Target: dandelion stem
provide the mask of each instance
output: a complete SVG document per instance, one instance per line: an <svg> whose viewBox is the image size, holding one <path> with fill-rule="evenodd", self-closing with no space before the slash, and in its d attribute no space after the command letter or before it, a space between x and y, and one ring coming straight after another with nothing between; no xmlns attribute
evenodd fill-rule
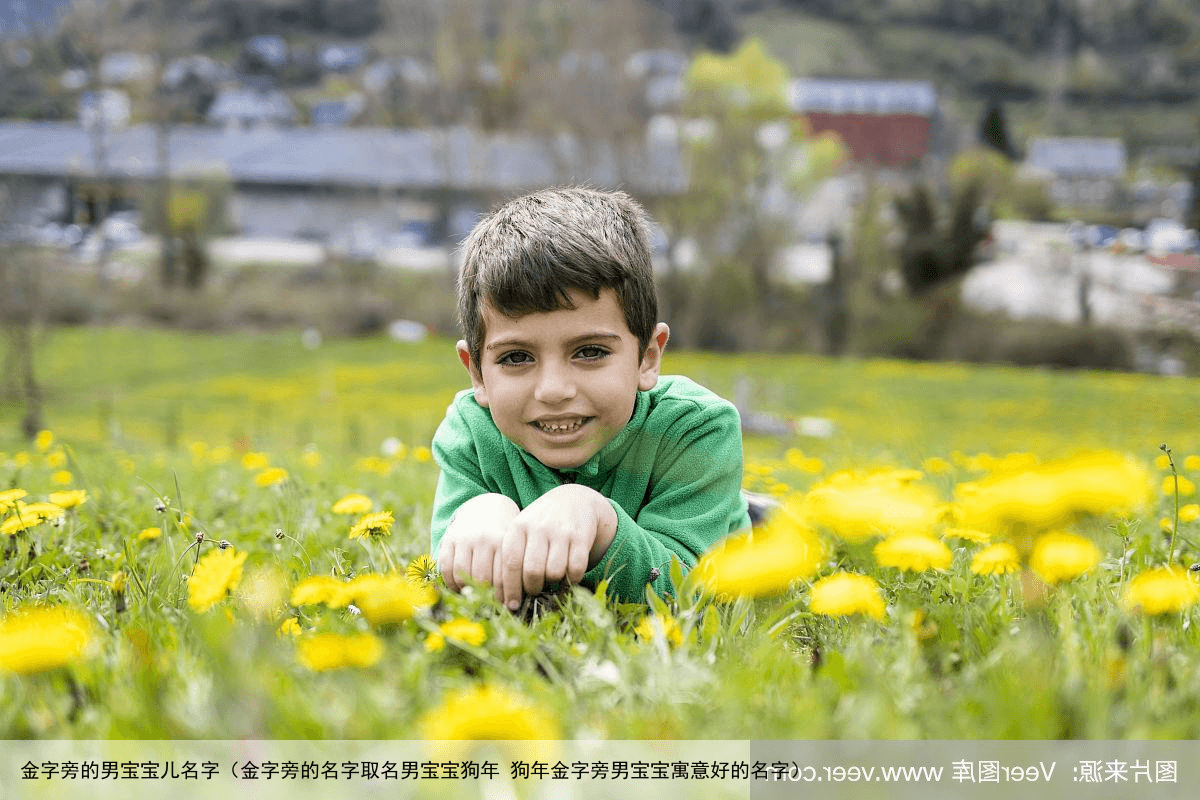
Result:
<svg viewBox="0 0 1200 800"><path fill-rule="evenodd" d="M285 532L281 530L279 532L282 536L282 537L293 541L304 555L307 569L311 572L311 558L306 549L301 542Z"/></svg>
<svg viewBox="0 0 1200 800"><path fill-rule="evenodd" d="M1174 495L1174 515L1170 541L1169 545L1168 564L1174 564L1174 551L1176 535L1179 527L1179 478L1175 463L1174 463L1171 449L1164 443L1159 446L1166 455L1173 475Z"/></svg>
<svg viewBox="0 0 1200 800"><path fill-rule="evenodd" d="M390 571L394 573L398 571L392 554L391 554L390 549L384 541L380 540L379 543L381 549L389 566Z"/></svg>

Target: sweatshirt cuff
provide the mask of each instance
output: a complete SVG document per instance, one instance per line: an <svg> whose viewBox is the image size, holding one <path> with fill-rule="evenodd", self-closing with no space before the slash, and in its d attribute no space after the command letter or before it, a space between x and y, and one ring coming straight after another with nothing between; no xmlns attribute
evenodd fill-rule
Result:
<svg viewBox="0 0 1200 800"><path fill-rule="evenodd" d="M663 596L673 593L673 586L668 574L671 555L664 547L657 548L664 551L664 562L660 567L646 562L646 558L638 558L638 551L645 548L647 543L639 541L637 523L616 501L608 498L617 516L618 524L614 538L605 554L597 564L585 574L582 583L593 588L606 578L610 579L608 594L618 601L644 603L646 583L651 583L656 594ZM652 577L652 571L656 567L659 573L658 577Z"/></svg>

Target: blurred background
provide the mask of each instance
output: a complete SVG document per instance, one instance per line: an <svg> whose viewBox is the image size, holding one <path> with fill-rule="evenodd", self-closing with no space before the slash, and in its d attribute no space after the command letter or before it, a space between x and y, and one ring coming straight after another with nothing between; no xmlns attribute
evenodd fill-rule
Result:
<svg viewBox="0 0 1200 800"><path fill-rule="evenodd" d="M112 0L0 0L0 308L8 338L6 381L19 382L41 332L65 325L156 325L204 331L298 329L307 337L454 335L453 285L459 243L482 213L504 198L541 186L567 183L626 189L650 210L663 317L672 327L672 346L736 352L784 351L1192 374L1200 372L1200 271L1196 187L1200 177L1200 0Z"/></svg>

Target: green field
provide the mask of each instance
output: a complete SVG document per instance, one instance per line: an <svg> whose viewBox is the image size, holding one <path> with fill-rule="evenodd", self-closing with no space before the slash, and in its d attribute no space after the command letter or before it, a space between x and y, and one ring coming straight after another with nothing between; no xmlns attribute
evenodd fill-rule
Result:
<svg viewBox="0 0 1200 800"><path fill-rule="evenodd" d="M705 595L692 575L670 605L615 607L579 590L528 621L503 611L486 593L418 595L354 596L362 614L339 602L307 603L292 593L305 578L326 575L339 583L400 570L428 550L428 519L437 472L426 448L448 402L467 381L449 341L335 340L306 349L298 334L209 336L122 329L68 329L49 332L36 353L48 434L35 444L15 438L23 407L8 395L0 412L0 490L25 490L0 516L62 490L85 490L87 500L53 520L0 534L0 738L393 738L481 736L495 723L523 735L572 738L1198 738L1200 687L1194 574L1175 584L1160 615L1129 601L1135 577L1154 567L1198 561L1195 482L1200 482L1200 380L771 355L743 357L668 352L664 371L688 374L728 398L746 392L757 412L832 421L832 436L747 439L747 486L805 508L831 486L875 487L883 505L912 488L953 508L925 526L950 560L907 570L885 565L876 544L892 531L888 508L865 539L815 513L803 523L823 541L824 555L785 590L760 598ZM1053 522L1097 548L1079 576L1050 577L1026 551L1042 529L1010 529L1025 564L1007 575L980 574L970 567L983 547L1005 540L1003 530L984 543L958 537L969 487L1096 449L1123 454L1147 486L1093 487ZM814 584L843 570L871 577L882 604L864 613L844 614L813 607ZM389 535L349 538L356 517L334 513L332 504L352 492L395 517ZM40 661L17 656L26 612L40 606L69 609L67 623L44 622ZM226 581L208 605L196 600L193 568L202 554L201 578L231 558ZM1181 486L1176 524L1176 495L1159 444L1171 446Z"/></svg>

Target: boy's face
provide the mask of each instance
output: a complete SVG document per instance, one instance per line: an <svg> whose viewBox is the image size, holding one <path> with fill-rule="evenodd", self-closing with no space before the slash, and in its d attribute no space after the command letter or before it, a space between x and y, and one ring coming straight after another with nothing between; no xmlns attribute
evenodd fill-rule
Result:
<svg viewBox="0 0 1200 800"><path fill-rule="evenodd" d="M662 352L670 332L664 323L658 323L642 359L637 339L629 330L614 290L605 288L597 300L575 289L567 292L575 308L531 313L518 318L506 317L485 303L482 314L485 332L479 365L472 365L465 341L458 342L458 354L470 373L477 403L488 408L500 432L548 466L559 469L580 466L616 436L631 418L637 390L650 390L657 384Z"/></svg>

